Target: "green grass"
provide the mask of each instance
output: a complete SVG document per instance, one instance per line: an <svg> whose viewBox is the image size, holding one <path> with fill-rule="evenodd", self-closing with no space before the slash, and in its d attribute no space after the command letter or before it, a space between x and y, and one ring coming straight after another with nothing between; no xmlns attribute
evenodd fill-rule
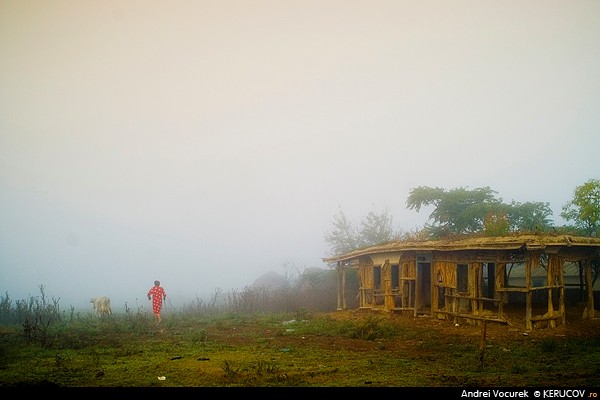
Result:
<svg viewBox="0 0 600 400"><path fill-rule="evenodd" d="M180 311L170 310L159 326L147 311L125 308L125 312L101 320L91 313L81 314L72 309L61 311L57 300L46 298L42 285L41 296L14 302L8 296L0 297L0 387L50 386L79 387L359 387L385 386L406 387L600 387L600 332L566 338L556 335L490 337L481 353L479 327L463 326L458 330L440 328L451 326L424 323L387 313L363 312L318 312L305 307L290 308L280 297L261 297L265 309L283 311L257 312L241 300L218 306L214 302L189 305ZM247 297L254 293L242 292Z"/></svg>
<svg viewBox="0 0 600 400"><path fill-rule="evenodd" d="M74 387L147 387L330 386L428 386L460 387L477 386L559 386L580 387L600 386L600 341L598 337L569 340L551 338L538 341L489 342L482 367L479 363L479 345L477 337L450 337L432 328L399 326L393 318L369 313L353 319L335 319L335 313L310 314L299 321L294 313L279 313L244 315L225 313L208 317L172 313L157 327L150 315L116 315L104 320L81 316L49 326L42 341L27 337L21 324L0 325L0 387L51 385Z"/></svg>

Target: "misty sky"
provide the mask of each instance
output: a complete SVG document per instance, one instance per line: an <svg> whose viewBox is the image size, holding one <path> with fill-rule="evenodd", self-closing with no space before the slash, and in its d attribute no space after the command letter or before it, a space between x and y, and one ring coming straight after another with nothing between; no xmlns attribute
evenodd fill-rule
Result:
<svg viewBox="0 0 600 400"><path fill-rule="evenodd" d="M600 2L596 0L400 1L254 1L54 0L50 1L0 0L0 291L15 300L38 294L41 283L49 296L61 297L61 306L90 306L89 297L109 295L115 312L138 305L149 307L145 295L155 279L161 280L171 301L182 302L216 291L243 288L270 269L284 274L284 266L322 267L329 250L323 238L338 211L358 220L372 210L390 209L396 229L407 231L424 224L429 214L404 208L410 189L419 186L493 188L505 202L548 201L559 225L561 207L572 198L575 187L600 176Z"/></svg>

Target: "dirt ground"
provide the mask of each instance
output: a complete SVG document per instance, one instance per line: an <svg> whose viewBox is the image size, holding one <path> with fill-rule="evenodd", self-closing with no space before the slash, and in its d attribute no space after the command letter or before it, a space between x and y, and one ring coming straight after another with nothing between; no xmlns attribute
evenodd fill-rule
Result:
<svg viewBox="0 0 600 400"><path fill-rule="evenodd" d="M585 306L572 306L566 308L566 324L553 327L537 327L532 330L527 330L525 324L525 313L524 306L504 309L508 324L487 321L485 325L485 336L486 340L500 339L505 340L517 339L525 337L530 340L535 339L577 337L590 337L600 335L600 311L596 310L594 319L583 319ZM416 317L412 316L390 315L399 325L415 326L434 329L444 335L451 336L463 336L481 339L484 327L482 323L476 324L469 324L465 319L456 325L450 320L442 320L426 315ZM355 310L330 314L337 318L360 318L370 311L359 311ZM532 315L541 315L546 311L541 309L534 309Z"/></svg>
<svg viewBox="0 0 600 400"><path fill-rule="evenodd" d="M362 319L374 314L392 319L396 326L414 329L416 327L428 332L433 332L439 340L445 340L450 343L458 339L479 345L483 336L486 344L507 342L543 340L549 338L566 339L576 337L591 337L600 335L600 312L596 311L596 318L588 320L582 318L584 307L568 307L566 314L566 324L551 328L541 328L530 330L525 329L525 322L524 309L512 310L508 309L505 314L510 324L493 323L489 322L485 324L485 337L483 333L483 324L473 325L464 322L457 325L449 320L442 320L427 316L415 317L389 313L384 311L360 310L339 311L328 313L329 317L339 319ZM322 335L279 335L270 329L262 332L252 332L253 337L262 337L269 340L274 345L288 345L301 344L330 349L350 347L355 351L371 351L381 345L377 340L357 340L338 336L334 337ZM221 342L232 344L243 344L247 339L249 326L230 330L215 332ZM412 340L391 340L386 343L386 349L401 349L405 352L415 350L414 344L420 339ZM533 315L541 315L543 312L534 312Z"/></svg>

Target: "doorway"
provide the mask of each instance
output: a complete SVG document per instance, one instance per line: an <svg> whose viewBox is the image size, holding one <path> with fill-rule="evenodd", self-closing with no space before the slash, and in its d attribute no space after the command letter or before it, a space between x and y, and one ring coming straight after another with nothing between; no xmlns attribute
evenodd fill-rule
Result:
<svg viewBox="0 0 600 400"><path fill-rule="evenodd" d="M415 312L424 312L431 308L431 254L417 254L416 277L415 309Z"/></svg>

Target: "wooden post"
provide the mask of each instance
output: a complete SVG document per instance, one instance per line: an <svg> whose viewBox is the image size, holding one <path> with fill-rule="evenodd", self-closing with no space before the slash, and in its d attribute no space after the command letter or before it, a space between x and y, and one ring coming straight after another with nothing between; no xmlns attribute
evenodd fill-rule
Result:
<svg viewBox="0 0 600 400"><path fill-rule="evenodd" d="M578 260L579 274L579 282L581 297L581 301L584 301L585 297L584 296L584 280L585 282L584 275L584 269L583 262L585 261L580 260L579 262Z"/></svg>
<svg viewBox="0 0 600 400"><path fill-rule="evenodd" d="M495 289L504 289L504 284L505 278L504 280L505 273L506 263L498 263L497 268L495 272ZM499 315L503 318L503 308L505 292L496 290L495 293L494 298L498 300L498 305Z"/></svg>
<svg viewBox="0 0 600 400"><path fill-rule="evenodd" d="M566 317L565 298L564 275L564 259L559 257L558 283L560 287L559 290L559 310L561 317L561 324L564 325L566 324Z"/></svg>
<svg viewBox="0 0 600 400"><path fill-rule="evenodd" d="M386 259L382 267L382 274L384 290L384 308L388 311L392 310L395 306L392 292L391 271L391 265L389 259Z"/></svg>
<svg viewBox="0 0 600 400"><path fill-rule="evenodd" d="M471 310L471 314L475 315L479 314L479 301L474 299L478 297L478 293L477 286L478 284L477 263L472 262L468 264L468 291L469 295L472 299L470 301Z"/></svg>
<svg viewBox="0 0 600 400"><path fill-rule="evenodd" d="M483 295L483 264L481 263L476 263L477 281L476 292L476 296L478 297L482 297ZM479 314L482 316L484 315L484 303L483 299L478 301Z"/></svg>
<svg viewBox="0 0 600 400"><path fill-rule="evenodd" d="M344 286L343 277L343 267L341 266L341 262L338 262L338 264L336 268L337 272L338 281L337 290L337 310L339 311L344 309L343 306L343 299L344 293L343 284Z"/></svg>
<svg viewBox="0 0 600 400"><path fill-rule="evenodd" d="M585 277L587 293L587 310L588 308L587 317L589 319L593 319L595 314L594 306L594 302L592 280L592 265L591 260L588 259L584 261Z"/></svg>
<svg viewBox="0 0 600 400"><path fill-rule="evenodd" d="M553 254L549 256L547 272L547 287L548 285L547 294L547 313L548 317L554 317L554 309L552 291L555 286L553 277L555 273L557 266L557 256ZM552 328L556 327L556 321L551 318L548 322L550 327Z"/></svg>
<svg viewBox="0 0 600 400"><path fill-rule="evenodd" d="M486 332L487 320L484 319L483 322L481 333L479 351L479 366L480 370L483 369L484 365L484 354L486 338Z"/></svg>
<svg viewBox="0 0 600 400"><path fill-rule="evenodd" d="M439 310L439 293L442 286L441 279L441 273L440 268L438 263L432 263L433 274L432 279L432 285L434 288L431 292L431 310L432 314Z"/></svg>
<svg viewBox="0 0 600 400"><path fill-rule="evenodd" d="M364 267L360 266L359 266L357 270L357 273L359 281L359 308L361 308L365 305L366 299L365 279L364 277L365 273L364 271Z"/></svg>
<svg viewBox="0 0 600 400"><path fill-rule="evenodd" d="M346 282L346 269L342 267L341 273L342 289L342 309L345 310L347 309Z"/></svg>
<svg viewBox="0 0 600 400"><path fill-rule="evenodd" d="M459 294L457 289L453 289L451 294L456 295L452 297L452 311L454 318L453 317L453 321L456 325L459 321L459 320L457 316L459 312L459 300L457 296L455 296Z"/></svg>
<svg viewBox="0 0 600 400"><path fill-rule="evenodd" d="M420 288L421 284L420 280L422 279L419 270L420 270L418 261L416 261L415 272L415 286L414 307L413 316L416 317L418 316L418 310L420 306L420 300L421 292Z"/></svg>
<svg viewBox="0 0 600 400"><path fill-rule="evenodd" d="M532 315L532 296L531 285L532 281L531 277L532 265L535 261L536 264L538 260L537 256L529 257L525 264L526 272L525 270L526 292L526 329L531 330L533 329L532 320L531 321Z"/></svg>

